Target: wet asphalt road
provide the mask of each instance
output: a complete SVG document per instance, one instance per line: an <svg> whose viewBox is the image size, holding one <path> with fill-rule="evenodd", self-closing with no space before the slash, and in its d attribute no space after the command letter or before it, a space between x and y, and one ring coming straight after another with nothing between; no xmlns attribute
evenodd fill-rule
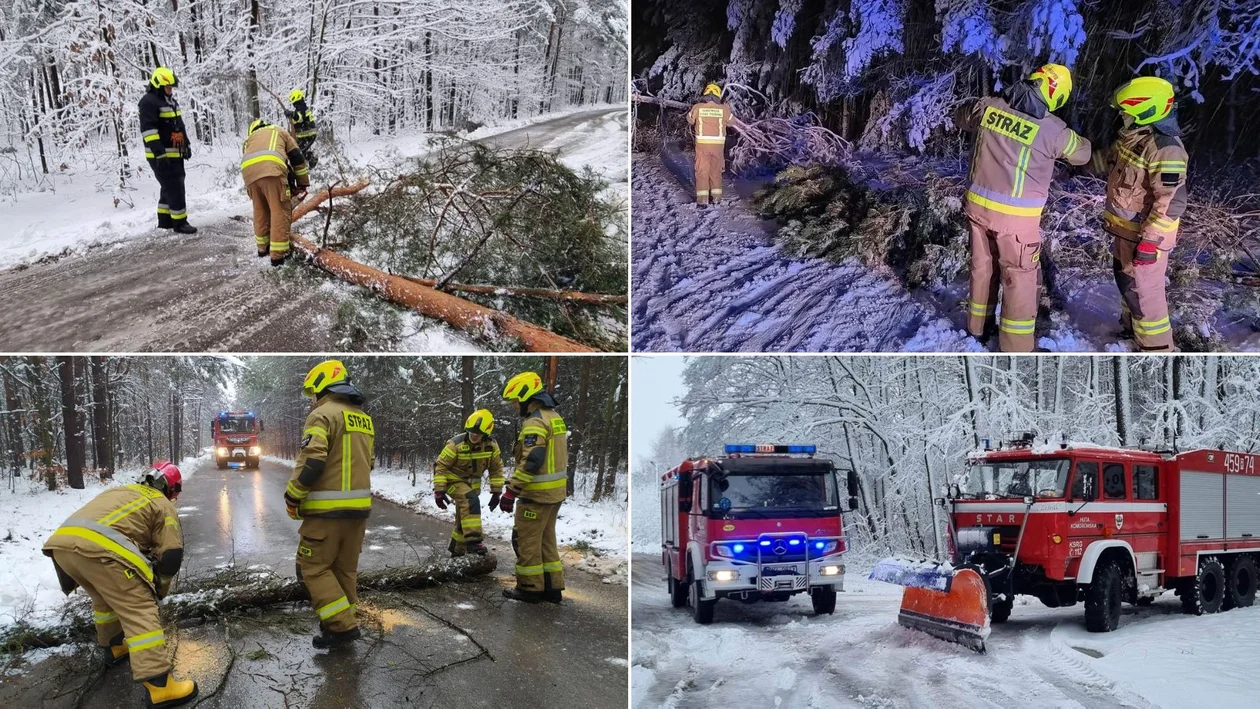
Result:
<svg viewBox="0 0 1260 709"><path fill-rule="evenodd" d="M500 568L489 576L419 591L361 596L361 621L365 637L348 650L317 652L309 644L317 623L307 604L277 607L258 614L179 629L174 640L177 674L197 680L202 697L195 705L209 707L575 706L624 707L627 701L627 589L582 572L568 571L564 604L521 605L501 598L501 589L512 584L513 555L508 543L490 542ZM289 470L264 460L261 471L218 471L212 462L194 471L178 502L187 552L183 575L197 577L215 574L228 564L251 571L266 568L292 578L298 523L287 518L281 498ZM65 707L145 707L145 692L132 681L126 664L106 670L91 647L54 657L30 667L25 676L0 683L0 706ZM377 498L374 503L359 570L416 563L433 555L445 556L448 522L420 515Z"/></svg>
<svg viewBox="0 0 1260 709"><path fill-rule="evenodd" d="M0 352L182 352L205 351L238 352L308 352L341 349L330 330L342 305L356 289L311 267L289 264L277 273L254 254L251 223L246 219L198 225L199 232L189 237L155 229L151 234L90 250L84 254L0 271L0 291L14 307L0 309ZM578 113L490 136L483 141L507 147L544 147L565 154L587 137L577 128L585 123L626 113L604 109ZM242 201L239 214L249 217L250 209L248 200Z"/></svg>

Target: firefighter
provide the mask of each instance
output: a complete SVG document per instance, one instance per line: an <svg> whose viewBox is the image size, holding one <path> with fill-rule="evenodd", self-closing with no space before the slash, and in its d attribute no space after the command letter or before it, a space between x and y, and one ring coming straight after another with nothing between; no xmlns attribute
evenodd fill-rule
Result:
<svg viewBox="0 0 1260 709"><path fill-rule="evenodd" d="M1124 124L1108 157L1110 164L1103 219L1105 230L1112 235L1113 271L1122 298L1121 325L1142 351L1172 351L1174 344L1165 289L1169 256L1176 243L1180 218L1186 209L1188 155L1182 140L1174 105L1174 88L1168 81L1155 77L1139 77L1117 88L1111 105L1119 110Z"/></svg>
<svg viewBox="0 0 1260 709"><path fill-rule="evenodd" d="M351 383L345 366L338 360L325 360L310 370L303 383L304 394L313 399L313 407L305 422L301 449L284 496L289 518L302 521L296 559L297 576L307 588L322 631L312 639L314 647L324 649L349 643L361 636L356 619L358 561L371 507L370 473L374 464L374 429L371 417L361 409L365 396Z"/></svg>
<svg viewBox="0 0 1260 709"><path fill-rule="evenodd" d="M290 248L289 234L292 217L292 192L295 187L300 190L296 196L299 202L305 197L309 186L309 171L304 156L292 136L260 118L251 123L247 140L244 144L241 168L246 187L254 206L254 224L258 257L269 257L272 267L281 267L287 258Z"/></svg>
<svg viewBox="0 0 1260 709"><path fill-rule="evenodd" d="M557 403L550 393L544 392L541 378L535 372L524 372L510 379L503 390L503 399L517 402L524 421L514 449L515 469L500 500L500 510L510 513L515 512L512 542L516 558L516 587L503 590L503 595L510 599L533 603L543 600L557 604L561 602L564 582L555 529L559 510L567 495L567 427L556 410ZM516 497L520 497L520 507L515 507Z"/></svg>
<svg viewBox="0 0 1260 709"><path fill-rule="evenodd" d="M110 488L71 515L44 544L43 553L52 558L62 591L67 595L80 586L91 598L98 645L104 648L107 660L112 664L130 659L132 677L147 689L151 707L170 707L186 703L196 697L198 689L194 681L175 679L157 604L167 593L182 564L183 548L179 521L174 503L182 489L182 474L176 465L165 461L157 463L141 482Z"/></svg>
<svg viewBox="0 0 1260 709"><path fill-rule="evenodd" d="M198 230L187 222L184 161L191 158L192 153L179 106L173 95L174 88L178 86L178 79L172 70L166 67L158 67L152 72L146 93L139 102L139 122L145 149L145 156L160 186L159 204L157 208L158 228L171 229L178 233L193 234Z"/></svg>
<svg viewBox="0 0 1260 709"><path fill-rule="evenodd" d="M481 510L479 498L483 476L488 470L491 495L489 503L491 509L498 506L504 482L501 451L497 441L491 437L494 429L494 418L492 413L484 408L474 412L465 422L464 432L449 440L438 457L435 467L434 484L435 503L444 511L452 501L455 508L455 524L448 547L452 557L464 556L467 551L484 556L488 552L482 540Z"/></svg>
<svg viewBox="0 0 1260 709"><path fill-rule="evenodd" d="M1049 63L1033 72L1027 80L1013 84L1002 97L987 97L959 109L954 121L960 129L974 134L965 209L970 225L971 269L967 332L986 343L997 327L1001 352L1027 352L1033 350L1038 301L1038 279L1041 240L1039 224L1057 158L1076 166L1090 161L1091 144L1051 113L1067 104L1073 82L1067 67ZM995 316L1000 283L1002 294L1000 320Z"/></svg>
<svg viewBox="0 0 1260 709"><path fill-rule="evenodd" d="M296 140L298 147L306 158L309 168L317 167L318 160L311 150L318 136L315 121L313 114L306 101L304 93L301 89L295 89L290 92L289 99L294 108L288 115L290 126L290 132Z"/></svg>
<svg viewBox="0 0 1260 709"><path fill-rule="evenodd" d="M724 149L726 129L732 119L731 108L721 100L722 89L715 83L708 83L704 89L700 102L694 105L688 115L688 123L694 128L695 142L695 168L696 202L698 206L707 206L711 201L715 204L721 201L723 193L722 177L724 170Z"/></svg>

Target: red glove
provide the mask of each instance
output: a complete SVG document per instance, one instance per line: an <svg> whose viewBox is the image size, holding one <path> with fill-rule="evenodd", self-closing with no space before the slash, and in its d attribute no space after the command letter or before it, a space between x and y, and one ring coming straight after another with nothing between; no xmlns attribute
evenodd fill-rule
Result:
<svg viewBox="0 0 1260 709"><path fill-rule="evenodd" d="M511 489L508 488L503 491L499 504L499 508L504 512L509 513L513 513L515 496Z"/></svg>
<svg viewBox="0 0 1260 709"><path fill-rule="evenodd" d="M446 510L450 499L444 491L435 491L434 494L435 502L441 510Z"/></svg>
<svg viewBox="0 0 1260 709"><path fill-rule="evenodd" d="M1142 265L1153 264L1157 262L1159 257L1158 249L1155 243L1147 241L1143 241L1138 244L1134 260L1134 265Z"/></svg>

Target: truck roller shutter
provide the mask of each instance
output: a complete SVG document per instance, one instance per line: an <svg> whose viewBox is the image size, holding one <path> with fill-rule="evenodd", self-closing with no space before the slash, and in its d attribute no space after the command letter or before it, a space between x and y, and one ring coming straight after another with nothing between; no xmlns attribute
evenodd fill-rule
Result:
<svg viewBox="0 0 1260 709"><path fill-rule="evenodd" d="M1224 535L1224 507L1222 503L1224 491L1224 476L1216 473L1190 472L1183 472L1181 476L1181 523L1180 540L1185 541L1194 541L1201 538L1212 539L1221 539Z"/></svg>
<svg viewBox="0 0 1260 709"><path fill-rule="evenodd" d="M1231 538L1243 538L1250 534L1250 538L1260 539L1260 476L1238 475L1225 475L1226 484L1227 536Z"/></svg>

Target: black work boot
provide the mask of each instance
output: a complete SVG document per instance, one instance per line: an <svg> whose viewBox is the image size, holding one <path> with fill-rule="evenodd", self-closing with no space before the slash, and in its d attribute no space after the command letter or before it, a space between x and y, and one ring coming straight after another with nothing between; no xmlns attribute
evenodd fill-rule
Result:
<svg viewBox="0 0 1260 709"><path fill-rule="evenodd" d="M547 589L542 594L542 600L559 605L562 601L562 589Z"/></svg>
<svg viewBox="0 0 1260 709"><path fill-rule="evenodd" d="M482 542L478 542L469 546L470 553L477 555L484 556L488 554L488 548Z"/></svg>
<svg viewBox="0 0 1260 709"><path fill-rule="evenodd" d="M181 220L177 225L173 227L173 232L184 234L194 234L198 232L197 228L187 223L186 221Z"/></svg>
<svg viewBox="0 0 1260 709"><path fill-rule="evenodd" d="M542 593L535 591L527 591L515 587L502 590L503 596L511 600L519 601L527 603L538 603L542 600Z"/></svg>
<svg viewBox="0 0 1260 709"><path fill-rule="evenodd" d="M356 627L347 631L336 632L324 630L320 634L315 636L312 641L313 646L318 649L326 649L344 645L354 641L361 637L361 633L360 628Z"/></svg>
<svg viewBox="0 0 1260 709"><path fill-rule="evenodd" d="M286 263L288 259L287 253L283 258L277 260L273 258L270 263L273 268L280 268Z"/></svg>
<svg viewBox="0 0 1260 709"><path fill-rule="evenodd" d="M173 221L170 219L169 215L159 215L158 218L157 228L162 229L173 229L174 227Z"/></svg>

